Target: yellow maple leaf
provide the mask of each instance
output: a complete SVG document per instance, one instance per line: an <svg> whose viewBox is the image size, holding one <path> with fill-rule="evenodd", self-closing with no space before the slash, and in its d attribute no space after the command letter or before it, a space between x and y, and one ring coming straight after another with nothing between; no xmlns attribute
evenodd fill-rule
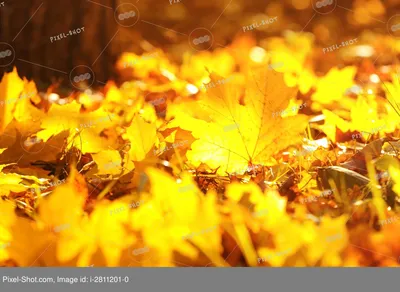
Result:
<svg viewBox="0 0 400 292"><path fill-rule="evenodd" d="M84 179L73 169L67 181L56 188L49 197L40 202L39 207L39 212L41 221L48 226L53 227L64 225L68 225L72 228L73 226L78 225L84 213L83 208L87 195L87 190L84 184Z"/></svg>
<svg viewBox="0 0 400 292"><path fill-rule="evenodd" d="M315 36L309 33L301 33L290 31L286 31L283 38L273 37L268 39L265 43L271 57L270 66L274 67L277 71L284 72L285 80L289 86L298 86L301 93L306 94L315 85L316 78L312 69L307 67L307 58L311 55Z"/></svg>
<svg viewBox="0 0 400 292"><path fill-rule="evenodd" d="M17 193L21 192L25 192L30 186L30 185L29 181L33 181L36 185L40 185L41 183L39 179L35 176L30 176L22 175L11 173L6 174L4 173L0 173L0 196L7 196L12 192Z"/></svg>
<svg viewBox="0 0 400 292"><path fill-rule="evenodd" d="M347 245L347 231L346 226L347 218L344 216L334 219L327 217L322 219L322 223L318 226L313 222L306 219L304 211L298 210L295 217L287 214L287 199L279 195L276 191L268 189L263 193L255 183L246 184L232 183L227 188L226 196L236 202L244 205L248 210L232 209L232 217L234 221L238 244L241 248L248 262L252 266L263 265L267 264L271 266L298 265L307 265L314 266L320 260L325 266L336 266L342 263L340 254ZM237 227L244 222L246 212L250 214L251 221L247 222L247 226L260 238L253 245L246 229ZM258 259L253 251L255 246L257 249ZM305 253L305 258L300 254ZM299 219L303 217L303 223Z"/></svg>
<svg viewBox="0 0 400 292"><path fill-rule="evenodd" d="M126 136L129 140L131 147L129 153L129 159L133 161L139 161L144 160L154 146L156 142L157 136L157 129L155 123L150 123L146 121L142 117L137 115L132 121L131 125L127 128L126 132Z"/></svg>
<svg viewBox="0 0 400 292"><path fill-rule="evenodd" d="M149 246L150 250L155 250L160 260L164 259L165 262L171 262L173 258L173 252L174 250L189 258L194 260L200 252L189 243L191 242L215 263L220 266L225 265L219 255L221 248L221 239L219 231L220 218L216 206L216 196L210 196L204 197L195 184L189 174L183 174L181 179L176 180L166 173L156 169L148 168L146 172L151 183L150 194L145 197L143 205L132 213L132 225L135 230L140 230L143 236L145 243Z"/></svg>
<svg viewBox="0 0 400 292"><path fill-rule="evenodd" d="M399 123L400 119L400 80L397 74L392 74L392 82L383 82L383 88L386 93L387 104L385 104L386 110L387 112L386 123L388 126L388 132L394 131Z"/></svg>
<svg viewBox="0 0 400 292"><path fill-rule="evenodd" d="M317 228L310 229L309 234L310 235L307 248L307 257L309 261L308 264L314 267L317 261L321 261L321 266L340 266L342 263L341 253L346 247L348 243L348 234L346 224L348 220L347 216L343 216L336 218L331 218L327 216L322 218L321 223Z"/></svg>
<svg viewBox="0 0 400 292"><path fill-rule="evenodd" d="M252 266L256 266L266 262L272 266L282 266L288 257L296 253L304 242L306 231L286 213L286 208L287 200L279 195L276 191L266 189L264 194L255 183L245 184L233 183L228 186L226 196L237 202L243 202L246 210L232 210L232 219L235 224L234 228L236 232L239 245L246 257L248 263ZM259 244L254 246L250 239L249 232L243 226L239 230L238 226L243 225L246 212L250 214L250 222L247 223L255 234L259 234ZM248 195L247 204L245 199L245 195ZM267 243L274 245L265 246Z"/></svg>
<svg viewBox="0 0 400 292"><path fill-rule="evenodd" d="M11 246L12 236L10 229L16 219L16 216L14 212L15 207L12 203L8 202L0 201L0 215L2 219L0 222L0 263L5 260L9 258L7 247Z"/></svg>
<svg viewBox="0 0 400 292"><path fill-rule="evenodd" d="M183 78L190 81L194 84L200 87L205 83L210 82L209 75L207 70L215 72L220 75L224 76L228 76L234 71L235 67L235 60L231 54L227 50L219 49L212 53L207 51L198 53L194 55L188 53L184 54L183 59L183 63L181 67L181 74Z"/></svg>
<svg viewBox="0 0 400 292"><path fill-rule="evenodd" d="M55 191L39 204L39 216L40 222L53 232L56 236L56 252L57 260L62 263L68 262L76 258L77 262L77 266L86 266L90 265L98 250L102 252L108 266L115 266L118 264L122 250L126 249L132 242L125 231L124 224L127 224L128 215L121 214L110 217L111 211L115 209L117 205L107 201L99 202L96 206L94 211L89 216L84 212L83 207L88 194L83 177L74 170L73 170L66 183L57 187Z"/></svg>
<svg viewBox="0 0 400 292"><path fill-rule="evenodd" d="M38 265L40 256L48 246L49 240L48 234L36 228L34 222L25 218L18 217L14 211L16 206L10 202L0 200L0 263L5 260L10 259L14 261L20 266L29 266Z"/></svg>
<svg viewBox="0 0 400 292"><path fill-rule="evenodd" d="M213 74L211 78L213 85L207 89L208 94L197 102L198 106L209 113L209 121L196 119L185 113L183 108L176 116L173 125L178 126L185 130L191 131L193 136L197 139L192 145L192 149L187 155L190 161L196 166L203 162L214 168L220 167L218 172L222 173L235 171L243 173L249 164L264 164L271 159L273 155L289 146L301 141L301 135L307 124L307 117L302 115L290 116L282 119L282 113L286 108L289 113L293 108L287 109L291 98L296 95L297 89L287 87L284 81L283 74L273 70L263 69L251 73L248 77L248 85L244 99L244 106L239 103L241 91L234 83L225 83L223 78ZM183 102L182 107L187 107Z"/></svg>
<svg viewBox="0 0 400 292"><path fill-rule="evenodd" d="M4 75L0 83L0 132L3 132L7 125L12 121L13 117L13 110L14 112L16 102L19 100L20 96L24 89L24 82L19 77L15 67L12 72L4 74Z"/></svg>
<svg viewBox="0 0 400 292"><path fill-rule="evenodd" d="M21 123L29 123L31 130L34 123L35 128L40 126L40 120L45 116L44 112L32 105L32 100L41 100L38 93L35 83L33 81L27 82L25 79L25 84L23 92L20 95L15 107L14 116L15 120Z"/></svg>
<svg viewBox="0 0 400 292"><path fill-rule="evenodd" d="M34 82L28 82L26 79L22 80L18 74L16 68L12 72L4 74L0 84L0 132L4 132L11 122L12 122L13 118L20 123L29 122L31 129L40 124L39 119L45 115L41 111L31 104L31 99L37 98L37 90Z"/></svg>
<svg viewBox="0 0 400 292"><path fill-rule="evenodd" d="M336 101L340 101L343 97L347 90L353 86L354 82L354 78L357 71L357 67L346 67L342 69L339 69L335 67L330 70L326 75L320 78L317 82L316 86L316 90L312 97L313 100L325 105L329 104Z"/></svg>
<svg viewBox="0 0 400 292"><path fill-rule="evenodd" d="M93 159L97 165L98 170L97 174L100 175L106 175L108 174L113 175L117 175L121 173L122 167L121 168L122 161L121 157L118 151L114 150L104 150L96 154L92 154Z"/></svg>
<svg viewBox="0 0 400 292"><path fill-rule="evenodd" d="M137 55L133 53L123 53L119 59L116 64L117 69L120 71L122 76L132 79L132 77L136 77L140 79L145 79L150 77L154 74L164 75L165 74L176 74L177 69L175 67L161 50L154 50L154 51L145 53L142 55Z"/></svg>
<svg viewBox="0 0 400 292"><path fill-rule="evenodd" d="M43 129L37 133L37 137L41 139L45 142L52 137L64 131L69 131L69 139L70 145L75 145L81 149L82 153L96 153L106 148L107 146L112 145L112 141L109 141L99 135L103 130L116 124L118 120L117 115L108 112L101 108L95 111L87 113L81 113L81 105L75 102L65 105L53 104L48 113L42 120L41 125Z"/></svg>
<svg viewBox="0 0 400 292"><path fill-rule="evenodd" d="M369 97L359 96L350 111L349 121L344 119L338 115L328 110L324 110L322 111L325 116L325 124L321 127L322 129L332 141L336 142L336 128L340 129L342 132L355 131L359 131L362 136L366 139L371 136L380 132L385 132L393 130L393 126L387 118L378 114L378 107L377 103L374 99L374 97Z"/></svg>
<svg viewBox="0 0 400 292"><path fill-rule="evenodd" d="M79 225L67 230L61 234L58 242L57 257L62 262L70 261L77 256L77 266L88 266L94 261L100 262L100 264L105 264L99 261L97 252L99 251L103 254L106 266L117 266L119 262L123 250L127 249L132 243L134 238L129 235L125 227L128 223L128 214L123 212L119 214L112 214L113 210L117 209L122 205L119 203L112 203L105 201L96 204L95 210L91 213L90 217L84 217L81 221Z"/></svg>

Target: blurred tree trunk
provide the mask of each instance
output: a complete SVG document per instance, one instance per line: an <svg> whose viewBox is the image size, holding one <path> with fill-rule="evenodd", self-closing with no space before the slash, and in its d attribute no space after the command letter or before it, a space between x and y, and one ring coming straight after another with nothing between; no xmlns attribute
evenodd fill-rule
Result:
<svg viewBox="0 0 400 292"><path fill-rule="evenodd" d="M49 82L55 78L60 78L69 82L69 73L75 66L82 65L91 67L96 74L96 79L104 82L113 75L113 66L120 51L119 46L120 39L116 33L120 26L114 21L114 10L116 6L116 0L96 0L100 5L84 0L63 0L51 1L35 0L13 1L8 0L0 10L0 42L10 43L14 48L16 57L12 65L5 70L10 71L13 64L17 67L21 76ZM50 38L79 28L84 28L84 32L51 42Z"/></svg>
<svg viewBox="0 0 400 292"><path fill-rule="evenodd" d="M243 3L243 9L225 9L232 0L217 0L213 1L195 0L182 0L174 4L168 0L0 0L5 2L4 7L0 7L0 42L10 43L14 48L16 57L13 63L5 68L0 66L0 78L5 71L11 71L15 65L20 75L35 80L36 84L43 89L56 80L62 80L66 86L70 86L69 74L74 67L81 65L89 66L94 72L99 86L111 78L117 78L114 68L115 62L120 54L126 51L131 51L139 54L153 45L169 51L171 59L179 61L185 51L191 50L188 41L188 36L192 30L198 27L205 27L212 30L215 37L214 49L221 43L232 38L240 26L235 19L239 19L244 12L244 6L264 6L264 2L259 0L255 3L251 3L244 0L235 0ZM115 22L114 10L122 3L130 3L136 6L140 12L140 19L134 26L124 27ZM50 38L83 27L84 32L51 42ZM225 16L220 17L223 11ZM214 29L210 28L215 24Z"/></svg>
<svg viewBox="0 0 400 292"><path fill-rule="evenodd" d="M81 65L89 66L95 72L96 80L100 81L97 86L115 76L114 65L119 55L125 51L133 51L140 54L143 50L140 42L144 39L152 41L158 46L169 42L164 36L169 31L140 21L144 18L152 22L159 23L165 19L164 8L171 6L167 0L155 8L155 3L161 0L139 3L135 0L58 0L54 1L48 0L5 0L5 6L0 8L0 42L5 42L13 46L16 57L13 63L6 68L0 67L0 78L5 71L11 71L13 66L16 66L20 75L34 80L38 84L42 82L44 88L54 81L63 80L64 85L69 85L69 74L74 67ZM115 9L122 3L130 3L136 5L140 10L140 19L133 27L123 27L116 22L114 16ZM84 26L84 32L51 42L50 38Z"/></svg>

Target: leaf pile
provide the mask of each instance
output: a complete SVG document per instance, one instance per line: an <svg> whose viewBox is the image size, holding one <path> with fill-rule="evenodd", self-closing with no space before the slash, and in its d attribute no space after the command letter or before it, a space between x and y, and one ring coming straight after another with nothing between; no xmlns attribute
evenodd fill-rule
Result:
<svg viewBox="0 0 400 292"><path fill-rule="evenodd" d="M19 78L17 69L5 75L0 84L0 264L7 266L233 266L398 266L400 255L399 233L400 173L399 151L400 85L394 68L383 71L378 66L367 72L363 66L334 67L324 74L316 73L313 55L317 48L307 33L291 33L280 39L268 39L259 48L244 40L235 42L227 48L184 56L183 64L173 64L160 49L142 56L124 53L117 63L123 82L117 84L111 80L101 91L88 90L61 97L53 87L45 93L37 91L34 82ZM381 81L372 85L358 80L368 74ZM292 42L306 44L298 51ZM126 63L139 65L126 68Z"/></svg>

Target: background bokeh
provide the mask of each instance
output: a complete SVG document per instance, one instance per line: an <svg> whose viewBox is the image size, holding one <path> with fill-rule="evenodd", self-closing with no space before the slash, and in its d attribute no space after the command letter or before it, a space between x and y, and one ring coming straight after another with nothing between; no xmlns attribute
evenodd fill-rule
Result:
<svg viewBox="0 0 400 292"><path fill-rule="evenodd" d="M230 44L234 39L243 33L243 26L249 25L258 19L277 16L279 20L272 25L260 27L254 30L245 32L246 35L253 35L259 41L269 36L280 36L287 30L312 32L314 36L316 44L326 47L343 40L348 40L367 32L387 36L388 34L385 22L400 11L400 1L362 0L349 1L336 0L337 8L330 14L319 14L314 11L311 0L256 1L234 0L220 0L210 1L196 0L175 2L167 0L98 0L94 1L78 0L66 0L52 1L46 0L12 1L4 1L4 6L0 8L0 42L11 43L16 52L17 59L9 66L1 69L0 74L11 71L13 66L17 67L20 75L35 79L39 87L44 88L56 81L64 82L65 76L59 72L18 60L21 59L55 69L68 72L78 65L92 65L98 80L106 81L111 78L117 79L118 75L115 70L115 63L120 54L127 51L139 54L151 50L153 46L165 50L173 61L181 62L184 53L193 50L189 45L187 36L194 29L199 27L212 28L215 41L211 50ZM114 10L122 3L133 3L140 12L140 20L132 27L122 27L114 20ZM50 37L78 27L85 27L85 31L81 34L51 43ZM323 71L332 66L329 60L324 60L325 64L320 64ZM380 62L391 63L383 57ZM373 41L375 34L369 37Z"/></svg>

